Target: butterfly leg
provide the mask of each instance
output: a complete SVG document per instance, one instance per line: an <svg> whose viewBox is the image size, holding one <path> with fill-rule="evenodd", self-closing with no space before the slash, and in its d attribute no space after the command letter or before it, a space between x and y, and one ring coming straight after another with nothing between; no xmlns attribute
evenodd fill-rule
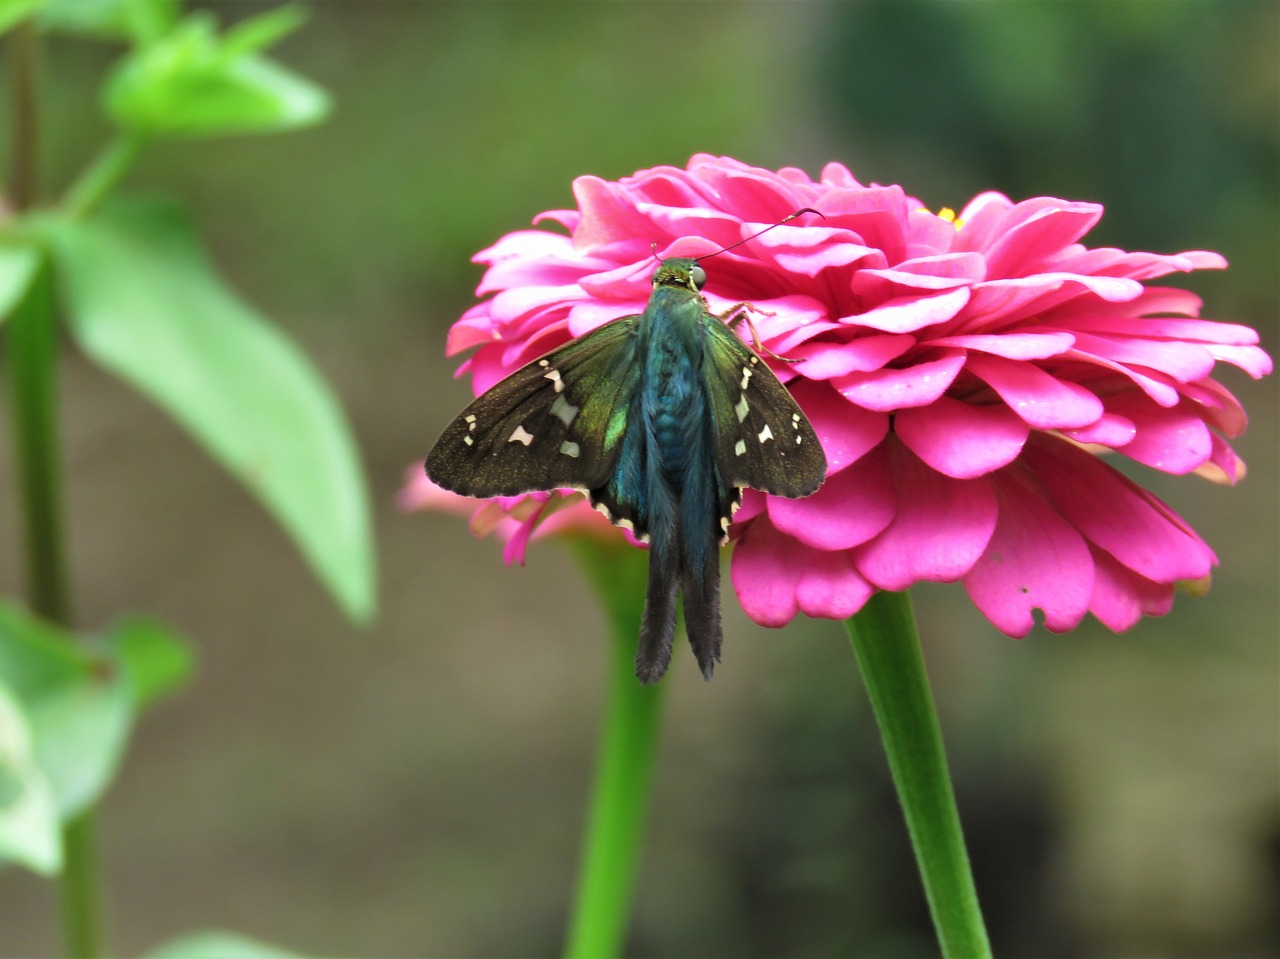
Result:
<svg viewBox="0 0 1280 959"><path fill-rule="evenodd" d="M757 354L788 363L798 362L798 358L790 358L778 355L763 345L756 329L750 318L750 313L755 313L762 316L776 316L774 312L761 309L749 303L743 302L733 306L717 317L731 329L740 322L745 322L751 333L752 347Z"/></svg>

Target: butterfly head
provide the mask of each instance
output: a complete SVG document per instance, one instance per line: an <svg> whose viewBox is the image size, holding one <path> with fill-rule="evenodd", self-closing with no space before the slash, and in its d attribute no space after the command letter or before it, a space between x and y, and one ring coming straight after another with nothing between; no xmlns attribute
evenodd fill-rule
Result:
<svg viewBox="0 0 1280 959"><path fill-rule="evenodd" d="M653 286L655 291L664 287L672 287L699 293L707 281L706 273L694 258L670 258L662 261L653 278Z"/></svg>

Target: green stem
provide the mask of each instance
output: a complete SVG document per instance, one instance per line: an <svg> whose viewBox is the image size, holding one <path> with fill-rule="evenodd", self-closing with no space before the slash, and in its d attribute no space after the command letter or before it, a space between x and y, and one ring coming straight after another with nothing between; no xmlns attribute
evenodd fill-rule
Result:
<svg viewBox="0 0 1280 959"><path fill-rule="evenodd" d="M66 572L62 478L57 436L57 335L50 263L42 261L10 320L5 352L28 603L34 613L61 626L72 625ZM76 959L92 959L103 954L92 812L87 811L62 825L64 867L60 879L61 914L67 954ZM34 203L36 197L38 84L38 38L30 21L15 28L13 39L13 170L10 198L14 212L21 215Z"/></svg>
<svg viewBox="0 0 1280 959"><path fill-rule="evenodd" d="M102 918L98 882L99 868L96 839L95 820L91 809L64 823L62 832L64 867L60 879L61 914L64 940L68 955L77 959L94 959L105 954L101 938Z"/></svg>
<svg viewBox="0 0 1280 959"><path fill-rule="evenodd" d="M11 62L10 128L13 147L9 200L13 212L23 212L33 204L36 196L38 98L37 98L39 42L34 23L28 18L15 26L10 34L9 47Z"/></svg>
<svg viewBox="0 0 1280 959"><path fill-rule="evenodd" d="M906 821L943 955L949 959L978 959L992 955L971 874L940 732L908 593L879 592L846 624L877 721Z"/></svg>
<svg viewBox="0 0 1280 959"><path fill-rule="evenodd" d="M612 626L607 710L598 750L597 766L580 863L578 884L565 950L566 959L605 959L620 955L625 939L644 829L661 716L662 686L642 686L634 675L635 644L643 606L647 565L644 554L637 550L584 542L578 544L582 564L597 586Z"/></svg>
<svg viewBox="0 0 1280 959"><path fill-rule="evenodd" d="M66 575L62 474L57 440L56 335L50 266L43 261L9 323L6 357L14 449L25 561L27 599L32 612L56 624L72 625ZM100 899L97 887L92 815L87 811L63 826L64 869L60 878L62 919L68 956L90 959L103 953L100 935Z"/></svg>
<svg viewBox="0 0 1280 959"><path fill-rule="evenodd" d="M81 217L93 211L117 183L136 159L145 143L141 136L127 133L119 135L104 148L95 161L68 190L63 201L63 206L67 213L75 217Z"/></svg>

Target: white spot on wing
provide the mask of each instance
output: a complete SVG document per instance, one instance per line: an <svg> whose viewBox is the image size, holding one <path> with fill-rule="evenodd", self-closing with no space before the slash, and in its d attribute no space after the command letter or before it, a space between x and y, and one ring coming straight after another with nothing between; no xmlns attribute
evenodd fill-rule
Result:
<svg viewBox="0 0 1280 959"><path fill-rule="evenodd" d="M739 422L743 422L749 411L749 407L745 393L740 395L740 399L734 408Z"/></svg>
<svg viewBox="0 0 1280 959"><path fill-rule="evenodd" d="M550 369L543 377L552 381L556 393L561 393L564 389L564 384L558 370Z"/></svg>
<svg viewBox="0 0 1280 959"><path fill-rule="evenodd" d="M759 442L763 443L774 437L768 424L766 424L763 429L758 435Z"/></svg>
<svg viewBox="0 0 1280 959"><path fill-rule="evenodd" d="M526 431L522 425L518 425L509 439L509 442L518 442L522 444L526 447L530 445L534 438L533 434Z"/></svg>
<svg viewBox="0 0 1280 959"><path fill-rule="evenodd" d="M751 376L753 375L753 371L748 367L744 367L742 373L742 379L740 383L740 389L746 390ZM753 358L753 363L755 362Z"/></svg>
<svg viewBox="0 0 1280 959"><path fill-rule="evenodd" d="M474 445L474 440L469 434L463 438L466 445L470 446Z"/></svg>
<svg viewBox="0 0 1280 959"><path fill-rule="evenodd" d="M563 395L559 395L551 407L551 413L556 416L567 426L571 424L579 411L579 407L569 403Z"/></svg>
<svg viewBox="0 0 1280 959"><path fill-rule="evenodd" d="M740 456L745 455L746 449L746 445L744 440L740 439L735 443L734 451L736 456Z"/></svg>
<svg viewBox="0 0 1280 959"><path fill-rule="evenodd" d="M569 441L564 441L560 447L560 452L568 456L575 458L579 456L580 452L580 448L578 443Z"/></svg>

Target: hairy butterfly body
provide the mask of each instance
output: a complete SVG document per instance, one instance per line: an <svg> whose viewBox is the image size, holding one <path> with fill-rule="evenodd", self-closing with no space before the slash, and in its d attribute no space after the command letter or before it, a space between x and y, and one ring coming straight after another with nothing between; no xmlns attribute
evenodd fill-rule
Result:
<svg viewBox="0 0 1280 959"><path fill-rule="evenodd" d="M654 683L665 673L672 652L678 595L682 594L686 631L702 673L709 679L720 654L719 552L744 486L787 497L809 496L822 484L827 466L822 448L807 418L767 365L727 326L738 317L712 315L700 291L707 277L694 258L664 259L653 277L653 292L643 314L619 318L531 362L481 395L448 426L428 456L425 471L436 484L463 495L486 497L560 488L580 488L613 523L627 527L650 546L648 587L635 668L641 682Z"/></svg>

